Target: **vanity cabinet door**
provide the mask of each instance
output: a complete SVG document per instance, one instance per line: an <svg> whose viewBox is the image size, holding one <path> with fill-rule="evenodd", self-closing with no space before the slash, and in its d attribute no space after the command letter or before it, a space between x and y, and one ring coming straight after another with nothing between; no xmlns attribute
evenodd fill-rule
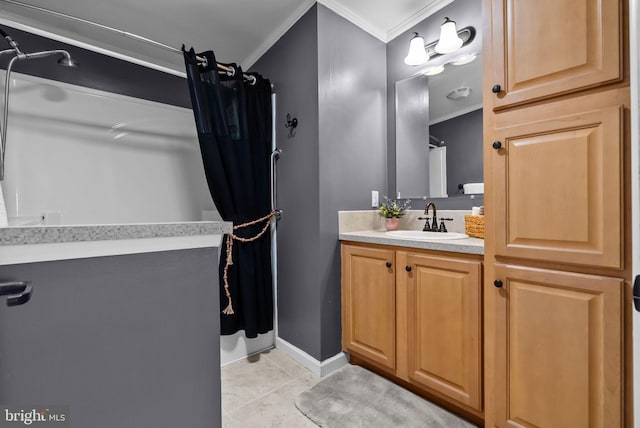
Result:
<svg viewBox="0 0 640 428"><path fill-rule="evenodd" d="M623 76L622 33L623 28L622 5L621 0L488 0L491 10L490 14L492 33L490 40L492 52L492 82L485 78L486 91L495 85L500 85L500 92L496 94L488 93L494 108L498 108L567 93L613 81L621 80Z"/></svg>
<svg viewBox="0 0 640 428"><path fill-rule="evenodd" d="M407 266L411 268L410 272L403 271L407 288L407 357L408 376L411 382L435 391L477 410L482 409L481 349L482 345L481 292L481 262L477 261L432 256L416 253L407 253Z"/></svg>
<svg viewBox="0 0 640 428"><path fill-rule="evenodd" d="M610 91L601 96L589 96L501 113L497 119L493 136L499 148L488 153L491 157L495 222L495 255L570 264L622 268L623 191L621 156L624 141L622 96L620 91Z"/></svg>
<svg viewBox="0 0 640 428"><path fill-rule="evenodd" d="M342 295L343 349L366 359L388 369L395 370L396 364L396 308L395 285L395 254L393 250L342 244Z"/></svg>
<svg viewBox="0 0 640 428"><path fill-rule="evenodd" d="M621 427L622 423L622 299L623 279L497 264L494 272L498 287L488 286L487 291L495 301L495 415L496 427Z"/></svg>

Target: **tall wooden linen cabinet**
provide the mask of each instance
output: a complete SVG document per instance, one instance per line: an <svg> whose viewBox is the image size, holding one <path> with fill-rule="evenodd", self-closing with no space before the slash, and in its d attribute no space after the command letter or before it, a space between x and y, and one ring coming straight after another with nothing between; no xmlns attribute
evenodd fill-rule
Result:
<svg viewBox="0 0 640 428"><path fill-rule="evenodd" d="M487 427L615 427L632 426L630 371L630 295L629 145L628 1L624 0L483 0L484 158L486 220L484 293L485 339L485 421Z"/></svg>

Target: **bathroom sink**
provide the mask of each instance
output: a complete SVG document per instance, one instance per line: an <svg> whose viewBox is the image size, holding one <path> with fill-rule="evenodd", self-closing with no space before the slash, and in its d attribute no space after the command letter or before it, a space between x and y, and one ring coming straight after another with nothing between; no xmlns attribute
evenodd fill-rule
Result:
<svg viewBox="0 0 640 428"><path fill-rule="evenodd" d="M391 237L412 240L426 241L437 240L451 240L467 238L469 236L463 233L447 232L443 233L439 232L428 232L416 230L402 230L398 231L389 231L385 234Z"/></svg>

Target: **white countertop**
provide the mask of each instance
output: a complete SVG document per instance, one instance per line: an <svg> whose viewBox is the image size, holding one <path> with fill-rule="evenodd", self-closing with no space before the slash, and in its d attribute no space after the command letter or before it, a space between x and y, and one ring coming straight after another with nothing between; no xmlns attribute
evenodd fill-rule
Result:
<svg viewBox="0 0 640 428"><path fill-rule="evenodd" d="M71 242L101 241L110 240L169 237L209 235L223 234L231 232L232 226L231 222L215 221L198 221L196 222L149 223L123 224L65 225L43 225L19 227L8 227L0 228L0 246L13 245L41 244Z"/></svg>
<svg viewBox="0 0 640 428"><path fill-rule="evenodd" d="M95 225L69 225L12 227L0 228L0 265L117 255L220 246L224 234L232 230L231 222L215 221L195 222Z"/></svg>
<svg viewBox="0 0 640 428"><path fill-rule="evenodd" d="M339 211L338 218L339 240L422 249L484 255L484 239L470 238L447 240L412 240L390 236L386 234L385 225L385 219L378 215L377 210L362 210L358 211ZM449 232L464 233L464 216L470 214L470 210L438 210L441 216L454 219L446 224ZM418 218L424 216L424 212L420 210L409 210L404 217L400 219L400 230L408 230L421 231L426 220Z"/></svg>
<svg viewBox="0 0 640 428"><path fill-rule="evenodd" d="M413 248L453 252L469 254L484 254L484 240L476 238L464 238L464 239L420 241L416 240L403 239L387 235L385 230L370 230L366 231L343 232L339 234L340 241L347 241L406 247Z"/></svg>

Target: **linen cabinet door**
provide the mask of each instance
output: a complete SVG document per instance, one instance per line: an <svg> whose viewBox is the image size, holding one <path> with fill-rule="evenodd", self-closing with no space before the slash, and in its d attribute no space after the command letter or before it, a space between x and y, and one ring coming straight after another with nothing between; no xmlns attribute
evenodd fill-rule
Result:
<svg viewBox="0 0 640 428"><path fill-rule="evenodd" d="M342 244L342 284L343 346L344 350L354 353L388 369L394 370L396 366L396 312L394 250L354 246Z"/></svg>
<svg viewBox="0 0 640 428"><path fill-rule="evenodd" d="M406 260L411 272L403 272L407 277L407 359L408 375L411 381L436 391L477 410L481 410L481 333L482 329L481 310L481 263L477 261L438 257L409 253Z"/></svg>
<svg viewBox="0 0 640 428"><path fill-rule="evenodd" d="M623 279L495 264L496 283L486 291L495 293L496 309L494 326L496 333L495 364L495 419L497 427L593 428L622 426L622 308Z"/></svg>
<svg viewBox="0 0 640 428"><path fill-rule="evenodd" d="M495 255L571 264L617 268L622 268L623 186L621 160L623 144L623 105L609 105L578 98L535 107L501 113L500 123L505 125L496 127L491 158L495 211Z"/></svg>
<svg viewBox="0 0 640 428"><path fill-rule="evenodd" d="M499 92L491 97L493 107L498 108L567 93L609 82L621 80L623 75L622 33L623 29L621 0L490 0L491 11L487 19L491 19L492 29L491 45L493 62L493 81L489 85L499 85Z"/></svg>

